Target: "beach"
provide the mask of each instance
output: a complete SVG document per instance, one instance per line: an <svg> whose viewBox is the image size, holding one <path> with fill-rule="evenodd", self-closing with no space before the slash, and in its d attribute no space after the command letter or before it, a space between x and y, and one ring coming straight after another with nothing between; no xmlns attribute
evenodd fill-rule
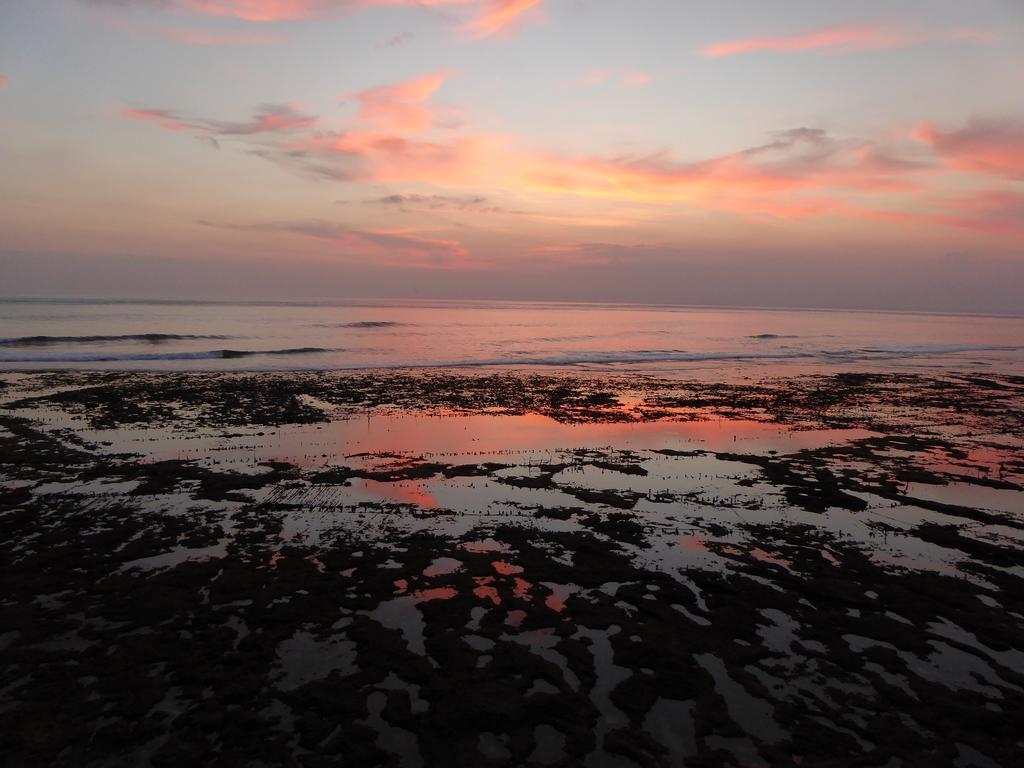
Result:
<svg viewBox="0 0 1024 768"><path fill-rule="evenodd" d="M999 372L759 372L727 381L651 373L482 367L310 372L80 371L7 372L0 377L0 520L5 582L0 628L4 752L20 765L666 765L1015 765L1024 753L1018 725L1024 706L1024 445L1024 377Z"/></svg>

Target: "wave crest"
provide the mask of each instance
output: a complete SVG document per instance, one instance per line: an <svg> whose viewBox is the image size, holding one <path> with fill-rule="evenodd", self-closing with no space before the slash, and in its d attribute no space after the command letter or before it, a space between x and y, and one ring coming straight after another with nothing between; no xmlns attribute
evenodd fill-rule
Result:
<svg viewBox="0 0 1024 768"><path fill-rule="evenodd" d="M226 340L234 337L223 335L204 335L157 333L135 334L70 336L57 336L41 335L17 337L0 338L0 347L47 346L62 344L88 344L137 341L135 342L157 343L186 340Z"/></svg>
<svg viewBox="0 0 1024 768"><path fill-rule="evenodd" d="M188 352L103 354L99 353L69 353L22 355L0 355L0 363L93 362L198 360L213 359L234 359L261 356L279 356L327 353L342 351L335 348L303 347L271 350L239 350L225 349Z"/></svg>

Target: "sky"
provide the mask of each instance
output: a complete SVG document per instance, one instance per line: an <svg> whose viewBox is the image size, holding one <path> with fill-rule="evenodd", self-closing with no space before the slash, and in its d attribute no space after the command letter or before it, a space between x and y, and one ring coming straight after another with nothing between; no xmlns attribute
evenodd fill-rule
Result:
<svg viewBox="0 0 1024 768"><path fill-rule="evenodd" d="M0 0L0 295L207 298L425 297L648 302L722 305L880 308L1024 313L1024 3L1019 0L729 0Z"/></svg>

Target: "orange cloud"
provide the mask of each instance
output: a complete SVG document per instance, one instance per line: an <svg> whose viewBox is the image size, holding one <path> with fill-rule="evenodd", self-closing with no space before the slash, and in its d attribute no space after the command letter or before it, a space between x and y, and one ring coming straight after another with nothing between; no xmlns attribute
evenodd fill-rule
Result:
<svg viewBox="0 0 1024 768"><path fill-rule="evenodd" d="M918 222L1018 237L1020 200L995 190L977 198L950 201L937 198L944 168L918 144L891 144L870 140L837 138L820 129L799 128L777 133L767 143L704 159L686 162L665 151L642 155L569 154L534 149L515 136L496 133L430 131L433 121L394 106L419 106L436 92L445 78L441 72L359 93L359 122L375 124L351 130L318 130L316 120L291 107L265 107L248 121L232 122L187 117L164 109L127 109L122 114L173 131L189 131L208 138L228 137L249 145L249 152L301 173L323 179L359 183L416 184L453 193L428 196L416 193L382 199L386 202L428 209L478 210L485 198L480 193L498 189L520 199L531 194L558 195L642 205L688 205L695 210L729 212L754 221L777 221L829 216L884 221ZM916 132L946 163L992 174L1020 173L1024 130L1014 121L974 121L960 131L942 132L927 124ZM450 243L407 233L363 232L360 242L400 244L387 238L402 236L404 252L437 249L453 258L462 253ZM636 222L631 210L617 212L570 211L562 223L574 226L628 225ZM352 245L354 234L333 229L316 230L304 225L302 233ZM529 214L539 223L543 214Z"/></svg>
<svg viewBox="0 0 1024 768"><path fill-rule="evenodd" d="M972 119L960 130L943 131L929 123L923 123L914 132L914 137L931 146L942 159L955 169L967 172L1004 176L1014 179L1024 179L1024 120L1008 118Z"/></svg>
<svg viewBox="0 0 1024 768"><path fill-rule="evenodd" d="M922 176L935 172L934 165L898 156L870 142L836 140L820 130L804 128L783 132L768 144L697 162L679 162L666 153L638 156L565 155L528 149L507 135L475 133L442 140L415 139L385 132L352 131L322 132L263 155L300 171L327 178L358 182L415 183L456 190L485 187L523 194L533 192L651 204L687 204L703 209L738 213L748 219L792 219L845 213L843 196L918 191Z"/></svg>
<svg viewBox="0 0 1024 768"><path fill-rule="evenodd" d="M525 23L527 14L533 15L542 6L543 0L490 0L486 8L475 18L463 24L462 31L475 40L492 36L510 31Z"/></svg>
<svg viewBox="0 0 1024 768"><path fill-rule="evenodd" d="M441 71L396 84L374 88L357 93L352 96L359 104L357 119L385 130L417 133L429 130L435 122L435 113L423 104L440 88L450 75L448 71Z"/></svg>
<svg viewBox="0 0 1024 768"><path fill-rule="evenodd" d="M842 53L862 50L898 48L934 41L992 42L1000 39L998 35L978 30L962 29L935 31L877 25L840 25L803 33L788 35L750 38L721 42L706 47L700 52L707 57L722 57L755 52L798 52L815 50L834 53Z"/></svg>
<svg viewBox="0 0 1024 768"><path fill-rule="evenodd" d="M697 162L678 162L665 153L634 157L565 156L544 155L525 165L525 178L536 188L590 196L618 198L651 202L693 202L742 194L766 194L785 191L802 191L844 187L873 191L903 189L913 185L905 177L913 172L926 170L927 165L892 157L870 143L861 141L846 142L834 139L821 130L802 128L780 133L774 142L719 157Z"/></svg>
<svg viewBox="0 0 1024 768"><path fill-rule="evenodd" d="M643 156L608 157L546 153L524 148L508 136L478 133L458 136L447 141L414 139L387 132L363 131L323 132L289 145L286 149L342 161L357 180L418 182L443 186L457 186L476 183L482 178L489 184L598 197L611 197L652 202L686 201L718 192L737 191L764 193L833 187L852 187L874 190L900 190L914 186L904 177L930 168L925 164L890 156L868 142L842 142L816 129L797 129L779 134L774 142L708 160L690 163L677 161L664 152Z"/></svg>

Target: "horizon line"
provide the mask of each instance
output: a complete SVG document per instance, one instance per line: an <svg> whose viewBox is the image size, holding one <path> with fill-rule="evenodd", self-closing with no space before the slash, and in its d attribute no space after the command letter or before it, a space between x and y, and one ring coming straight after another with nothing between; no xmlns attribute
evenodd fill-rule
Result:
<svg viewBox="0 0 1024 768"><path fill-rule="evenodd" d="M212 305L244 305L316 306L361 302L480 304L527 304L622 309L656 308L667 310L705 310L845 313L970 317L1001 319L1024 319L1024 310L1009 312L976 312L957 310L898 309L851 307L809 307L805 306L704 304L615 300L591 300L464 298L398 297L393 296L292 298L284 299L265 298L235 299L222 297L188 298L101 297L9 296L0 295L0 302L9 303L125 304Z"/></svg>

